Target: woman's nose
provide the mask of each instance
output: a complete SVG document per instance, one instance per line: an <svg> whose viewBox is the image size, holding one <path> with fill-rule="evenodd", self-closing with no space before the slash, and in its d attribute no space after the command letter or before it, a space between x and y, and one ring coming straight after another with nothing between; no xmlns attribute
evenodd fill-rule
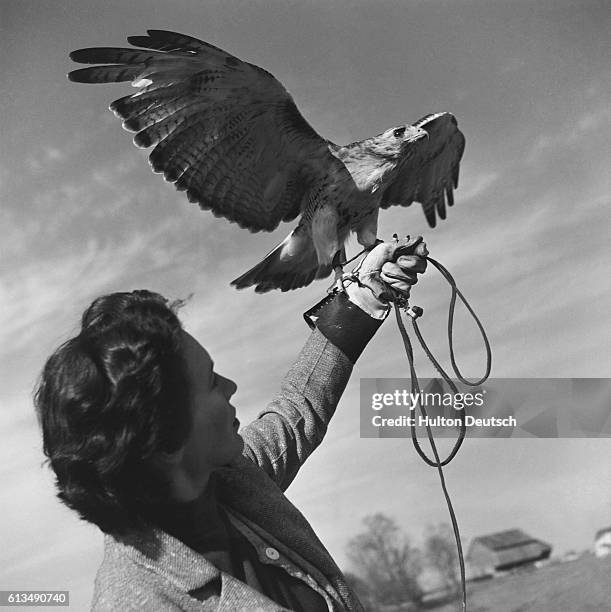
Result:
<svg viewBox="0 0 611 612"><path fill-rule="evenodd" d="M226 396L227 394L227 399L231 398L235 393L237 391L237 387L236 383L232 380L226 377L222 377L223 381L223 385Z"/></svg>

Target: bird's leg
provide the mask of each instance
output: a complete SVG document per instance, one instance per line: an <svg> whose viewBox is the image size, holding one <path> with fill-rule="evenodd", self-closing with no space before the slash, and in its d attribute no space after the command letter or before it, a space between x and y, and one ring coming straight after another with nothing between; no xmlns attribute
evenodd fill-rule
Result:
<svg viewBox="0 0 611 612"><path fill-rule="evenodd" d="M379 244L383 243L384 241L380 239L376 239L372 245L365 247L351 258L340 263L339 265L344 266L359 258L364 254L368 253Z"/></svg>
<svg viewBox="0 0 611 612"><path fill-rule="evenodd" d="M332 293L337 289L338 291L345 292L345 287L343 279L343 267L363 255L368 253L372 250L379 244L383 243L384 241L376 238L375 242L369 246L364 248L350 259L345 259L342 262L342 254L345 258L345 253L344 249L341 249L336 252L331 263L335 276L334 280L331 286L327 289L327 293Z"/></svg>
<svg viewBox="0 0 611 612"><path fill-rule="evenodd" d="M346 263L345 261L341 261L341 257L343 249L339 249L335 254L333 258L331 263L335 276L333 284L327 289L327 293L333 293L336 289L341 292L345 292L345 288L343 280L343 267Z"/></svg>

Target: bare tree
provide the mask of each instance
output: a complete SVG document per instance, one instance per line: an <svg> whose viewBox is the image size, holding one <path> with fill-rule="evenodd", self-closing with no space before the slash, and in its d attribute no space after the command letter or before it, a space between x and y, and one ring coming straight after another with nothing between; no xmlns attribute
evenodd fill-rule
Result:
<svg viewBox="0 0 611 612"><path fill-rule="evenodd" d="M376 599L369 585L365 580L353 573L349 572L344 572L344 578L348 584L357 595L365 611L366 612L378 612Z"/></svg>
<svg viewBox="0 0 611 612"><path fill-rule="evenodd" d="M357 573L368 585L370 596L374 598L378 605L396 605L420 602L423 593L418 582L418 577L421 572L420 552L410 545L408 538L401 532L394 520L378 512L378 514L366 517L363 521L366 531L349 540L347 554Z"/></svg>
<svg viewBox="0 0 611 612"><path fill-rule="evenodd" d="M437 571L443 582L443 586L453 594L457 593L459 588L458 567L458 557L454 535L449 525L445 523L434 526L429 526L425 541L425 557L428 565Z"/></svg>

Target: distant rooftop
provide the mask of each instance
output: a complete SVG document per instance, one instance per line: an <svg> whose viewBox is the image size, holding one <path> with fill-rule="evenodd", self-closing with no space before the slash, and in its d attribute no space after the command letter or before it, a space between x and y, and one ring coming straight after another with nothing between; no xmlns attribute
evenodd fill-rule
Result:
<svg viewBox="0 0 611 612"><path fill-rule="evenodd" d="M595 539L596 540L605 534L611 532L611 526L609 527L600 529L596 532L594 540Z"/></svg>
<svg viewBox="0 0 611 612"><path fill-rule="evenodd" d="M520 529L516 528L488 535L476 537L473 541L473 543L478 542L492 550L500 550L511 547L518 546L530 543L534 541L540 541L530 536Z"/></svg>

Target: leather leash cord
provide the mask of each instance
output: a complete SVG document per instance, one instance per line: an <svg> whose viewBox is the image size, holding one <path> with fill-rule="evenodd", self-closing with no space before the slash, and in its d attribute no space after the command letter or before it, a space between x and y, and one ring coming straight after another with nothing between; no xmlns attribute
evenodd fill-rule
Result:
<svg viewBox="0 0 611 612"><path fill-rule="evenodd" d="M427 257L427 261L431 262L445 278L452 288L452 295L448 315L448 337L452 367L458 379L464 384L470 386L480 386L488 377L491 370L492 355L490 345L484 329L479 319L464 296L457 287L454 279L448 270L434 259ZM469 381L462 376L455 359L453 337L454 313L457 296L459 297L476 322L485 344L487 358L486 371L482 378L473 382ZM412 441L416 450L420 456L428 465L437 468L442 488L452 523L458 553L461 577L462 603L462 611L467 612L466 583L464 557L458 524L451 500L447 488L443 468L454 458L463 442L466 434L465 411L462 409L459 435L457 441L446 459L441 461L428 420L426 422L427 435L435 460L430 460L418 442L414 420L410 428ZM416 397L420 397L420 388L414 364L413 348L401 316L399 304L395 300L393 304L398 325L409 362L412 393L416 393ZM407 312L411 318L413 329L424 351L435 368L450 387L455 394L459 390L432 354L422 336L416 320L423 313L422 309L412 306ZM418 402L421 414L426 420L427 414L424 405Z"/></svg>

